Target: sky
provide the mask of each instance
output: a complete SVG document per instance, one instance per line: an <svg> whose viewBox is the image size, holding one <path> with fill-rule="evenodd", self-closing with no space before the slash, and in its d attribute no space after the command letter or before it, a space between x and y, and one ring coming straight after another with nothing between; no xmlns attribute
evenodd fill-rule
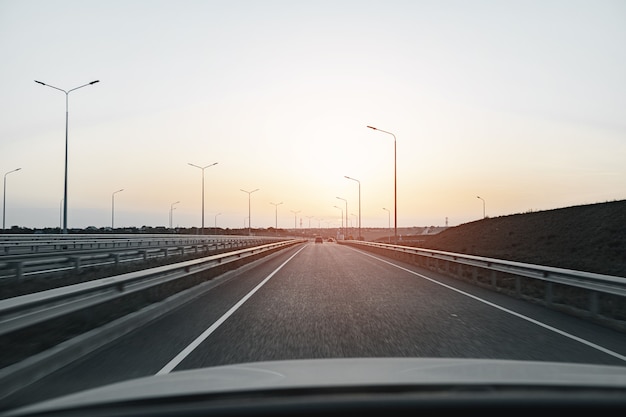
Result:
<svg viewBox="0 0 626 417"><path fill-rule="evenodd" d="M204 227L338 227L344 218L355 228L360 214L362 227L393 227L396 211L398 227L457 225L489 217L626 199L626 2L621 0L401 1L316 1L0 0L0 171L3 175L3 219L8 227L61 227L65 172L66 94L49 86L68 91L68 107L67 228L169 226L200 227L204 194Z"/></svg>

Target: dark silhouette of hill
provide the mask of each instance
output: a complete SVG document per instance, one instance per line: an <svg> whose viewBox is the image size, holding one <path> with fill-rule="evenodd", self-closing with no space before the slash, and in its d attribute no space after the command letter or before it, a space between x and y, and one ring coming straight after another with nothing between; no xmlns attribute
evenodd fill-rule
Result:
<svg viewBox="0 0 626 417"><path fill-rule="evenodd" d="M616 201L504 216L476 221L449 228L439 234L430 236L424 241L414 244L420 247L556 267L626 277L626 200Z"/></svg>

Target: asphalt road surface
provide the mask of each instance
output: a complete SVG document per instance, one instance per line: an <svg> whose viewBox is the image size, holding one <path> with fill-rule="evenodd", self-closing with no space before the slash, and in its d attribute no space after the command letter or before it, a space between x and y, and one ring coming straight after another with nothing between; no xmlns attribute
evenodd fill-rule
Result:
<svg viewBox="0 0 626 417"><path fill-rule="evenodd" d="M266 257L217 278L212 289L168 314L63 368L3 400L3 407L20 405L132 378L218 365L270 360L351 357L436 357L509 359L626 365L626 338L623 334L535 305L486 290L407 264L334 243L317 244L309 242Z"/></svg>

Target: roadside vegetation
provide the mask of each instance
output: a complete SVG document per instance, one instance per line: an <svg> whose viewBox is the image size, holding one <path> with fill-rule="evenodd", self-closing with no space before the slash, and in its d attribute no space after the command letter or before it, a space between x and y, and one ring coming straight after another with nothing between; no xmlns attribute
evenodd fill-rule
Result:
<svg viewBox="0 0 626 417"><path fill-rule="evenodd" d="M616 201L504 216L484 219L449 228L438 234L416 237L414 242L407 240L401 244L432 249L569 269L623 277L626 277L626 200Z"/></svg>

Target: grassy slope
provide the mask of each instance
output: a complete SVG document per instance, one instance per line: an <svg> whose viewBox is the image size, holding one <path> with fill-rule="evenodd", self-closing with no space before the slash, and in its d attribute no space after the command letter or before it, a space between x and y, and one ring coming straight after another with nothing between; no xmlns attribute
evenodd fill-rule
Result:
<svg viewBox="0 0 626 417"><path fill-rule="evenodd" d="M415 245L421 247L482 256L605 274L626 277L626 200L611 202L577 206L558 209L484 219L450 228Z"/></svg>

